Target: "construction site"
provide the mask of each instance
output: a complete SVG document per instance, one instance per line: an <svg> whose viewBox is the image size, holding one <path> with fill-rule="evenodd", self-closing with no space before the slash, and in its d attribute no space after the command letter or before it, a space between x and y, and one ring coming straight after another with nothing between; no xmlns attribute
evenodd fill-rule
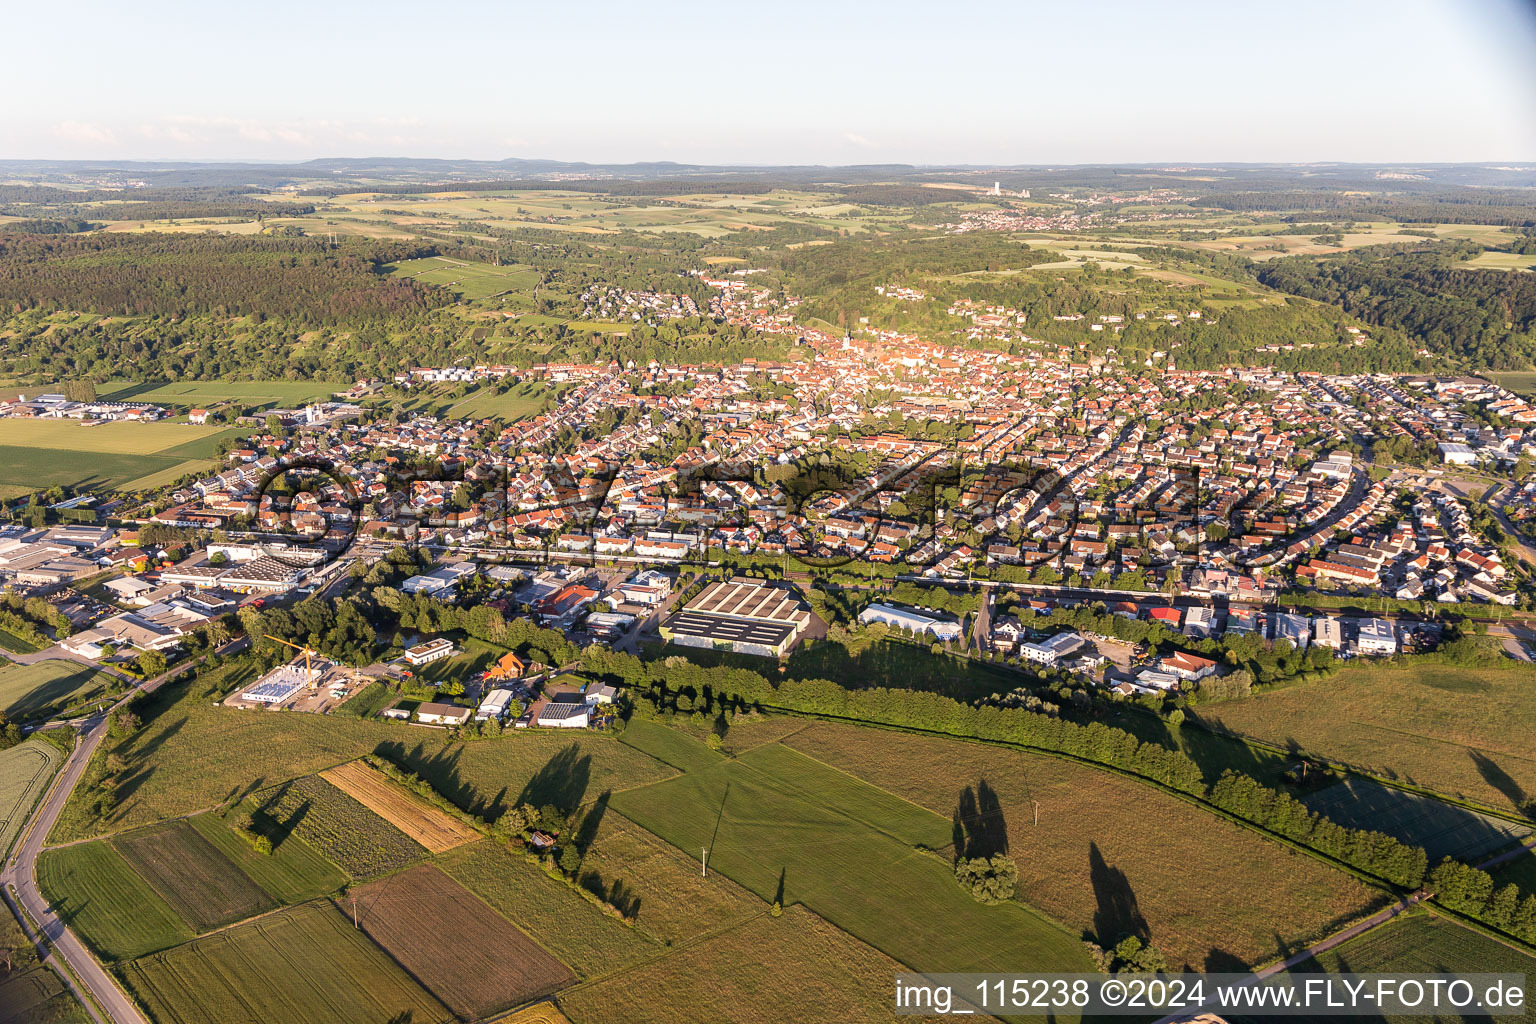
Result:
<svg viewBox="0 0 1536 1024"><path fill-rule="evenodd" d="M327 713L344 703L374 681L370 677L318 655L314 650L287 642L276 637L266 637L300 652L293 660L266 673L250 686L236 691L222 701L222 706L244 709L256 709Z"/></svg>

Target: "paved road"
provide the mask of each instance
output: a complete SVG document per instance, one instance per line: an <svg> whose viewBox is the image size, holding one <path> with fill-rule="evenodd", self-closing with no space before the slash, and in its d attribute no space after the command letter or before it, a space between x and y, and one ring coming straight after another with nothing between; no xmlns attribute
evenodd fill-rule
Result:
<svg viewBox="0 0 1536 1024"><path fill-rule="evenodd" d="M45 941L45 962L59 955L100 1006L104 1008L114 1024L148 1024L142 1014L51 907L39 889L36 878L36 862L57 819L96 750L108 733L111 713L142 693L152 692L168 681L195 667L202 658L174 668L128 691L110 708L80 722L81 737L26 827L11 857L0 873L0 884L9 902L19 902ZM243 638L219 648L221 655L241 648ZM107 1024L88 1001L82 999L96 1021ZM62 972L77 996L81 995L73 978ZM40 937L28 926L28 935L35 941Z"/></svg>
<svg viewBox="0 0 1536 1024"><path fill-rule="evenodd" d="M45 963L60 956L114 1024L147 1024L144 1017L63 921L54 913L38 887L35 874L37 857L66 802L108 730L109 716L102 714L89 719L83 736L66 762L16 848L15 854L0 876L8 901L19 901L45 940ZM96 1021L103 1021L89 1001L82 999ZM79 998L80 992L68 972L62 972ZM29 936L35 940L39 937L28 927Z"/></svg>

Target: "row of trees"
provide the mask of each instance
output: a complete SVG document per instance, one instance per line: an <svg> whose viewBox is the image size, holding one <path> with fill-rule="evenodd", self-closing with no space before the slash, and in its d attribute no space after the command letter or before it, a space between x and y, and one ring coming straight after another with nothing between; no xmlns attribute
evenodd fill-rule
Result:
<svg viewBox="0 0 1536 1024"><path fill-rule="evenodd" d="M1517 885L1510 883L1496 889L1492 876L1486 871L1446 858L1430 874L1428 886L1440 904L1536 945L1536 893L1522 896Z"/></svg>

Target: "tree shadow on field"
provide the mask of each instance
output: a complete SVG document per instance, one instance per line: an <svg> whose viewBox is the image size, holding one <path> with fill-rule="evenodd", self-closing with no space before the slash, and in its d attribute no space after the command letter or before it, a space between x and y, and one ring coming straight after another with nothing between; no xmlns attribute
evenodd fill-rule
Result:
<svg viewBox="0 0 1536 1024"><path fill-rule="evenodd" d="M590 781L591 756L582 753L579 744L573 743L559 751L527 781L515 803L538 807L553 805L568 813L580 806Z"/></svg>
<svg viewBox="0 0 1536 1024"><path fill-rule="evenodd" d="M583 859L596 838L611 798L611 790L605 790L583 816L575 833L574 844Z"/></svg>
<svg viewBox="0 0 1536 1024"><path fill-rule="evenodd" d="M1479 751L1469 749L1468 753L1476 765L1484 780L1508 799L1516 809L1523 809L1528 798L1522 786L1494 761Z"/></svg>
<svg viewBox="0 0 1536 1024"><path fill-rule="evenodd" d="M1092 928L1100 944L1109 947L1127 935L1133 935L1145 943L1150 940L1150 928L1140 909L1135 893L1126 876L1120 869L1109 866L1095 842L1091 842L1089 854L1090 879L1097 902Z"/></svg>
<svg viewBox="0 0 1536 1024"><path fill-rule="evenodd" d="M952 817L956 860L1005 854L1009 848L1006 819L998 796L984 777L973 790L969 785L962 790Z"/></svg>

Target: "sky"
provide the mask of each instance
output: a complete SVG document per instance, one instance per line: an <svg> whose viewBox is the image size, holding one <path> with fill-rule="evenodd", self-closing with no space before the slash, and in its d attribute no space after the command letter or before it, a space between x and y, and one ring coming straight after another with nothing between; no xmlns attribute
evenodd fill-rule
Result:
<svg viewBox="0 0 1536 1024"><path fill-rule="evenodd" d="M75 0L68 4L18 4L7 11L7 50L0 76L0 159L297 161L320 157L540 158L611 163L660 160L721 164L1048 164L1179 161L1536 162L1536 0L1288 0L1284 3L1080 0L1076 3L792 0L770 3L680 0L575 3L274 0L259 5L231 0Z"/></svg>

